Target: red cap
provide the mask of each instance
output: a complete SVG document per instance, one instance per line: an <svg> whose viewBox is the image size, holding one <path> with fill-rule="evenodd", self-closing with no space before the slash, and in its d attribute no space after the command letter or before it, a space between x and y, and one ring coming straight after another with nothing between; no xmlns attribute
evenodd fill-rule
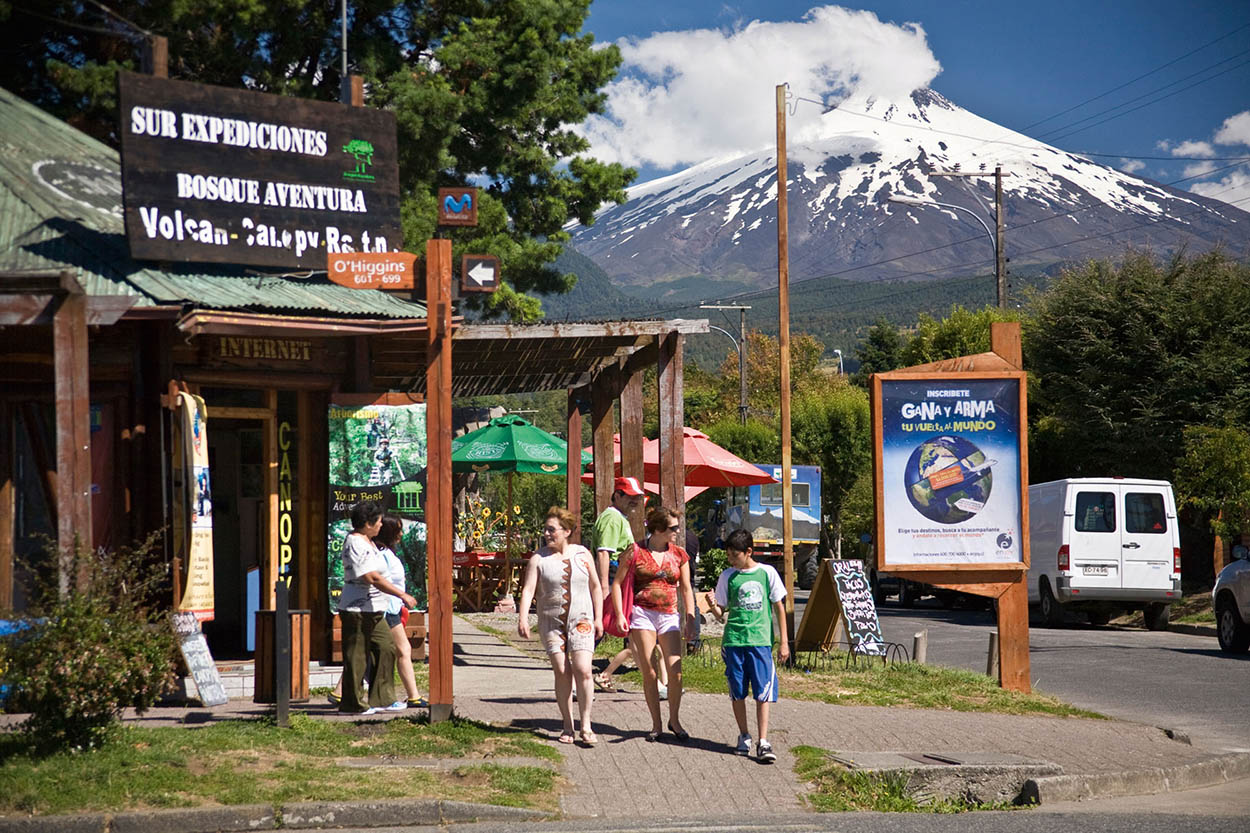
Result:
<svg viewBox="0 0 1250 833"><path fill-rule="evenodd" d="M619 477L615 479L614 487L615 491L618 491L630 496L643 496L644 492L637 478L631 477Z"/></svg>

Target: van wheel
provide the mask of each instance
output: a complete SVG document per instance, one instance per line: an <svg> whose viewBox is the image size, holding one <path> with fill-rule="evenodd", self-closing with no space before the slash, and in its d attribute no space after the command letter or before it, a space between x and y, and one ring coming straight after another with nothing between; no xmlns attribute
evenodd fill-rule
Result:
<svg viewBox="0 0 1250 833"><path fill-rule="evenodd" d="M819 560L814 554L804 563L798 577L799 588L805 590L812 590L818 576L819 566Z"/></svg>
<svg viewBox="0 0 1250 833"><path fill-rule="evenodd" d="M1040 609L1043 626L1049 628L1057 627L1062 624L1063 618L1059 603L1052 593L1048 580L1044 576L1039 583Z"/></svg>
<svg viewBox="0 0 1250 833"><path fill-rule="evenodd" d="M914 608L917 598L917 590L915 586L911 581L904 579L900 579L898 598L900 606L907 608Z"/></svg>
<svg viewBox="0 0 1250 833"><path fill-rule="evenodd" d="M886 593L881 589L878 573L874 569L870 574L870 582L874 603L878 608L884 603Z"/></svg>
<svg viewBox="0 0 1250 833"><path fill-rule="evenodd" d="M1245 653L1250 646L1250 626L1242 620L1234 604L1229 597L1222 595L1217 605L1216 617L1218 638L1221 650L1230 653Z"/></svg>
<svg viewBox="0 0 1250 833"><path fill-rule="evenodd" d="M1169 617L1170 611L1170 605L1165 603L1149 603L1144 609L1144 617L1146 628L1151 631L1164 631L1168 630Z"/></svg>

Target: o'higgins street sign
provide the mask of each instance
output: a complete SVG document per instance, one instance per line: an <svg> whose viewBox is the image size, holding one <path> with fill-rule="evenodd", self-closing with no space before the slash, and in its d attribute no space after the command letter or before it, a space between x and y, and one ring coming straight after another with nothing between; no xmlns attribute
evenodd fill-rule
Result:
<svg viewBox="0 0 1250 833"><path fill-rule="evenodd" d="M391 112L164 79L127 72L118 72L123 198L127 236L133 258L154 260L216 262L325 270L328 254L395 251L401 246L395 116Z"/></svg>

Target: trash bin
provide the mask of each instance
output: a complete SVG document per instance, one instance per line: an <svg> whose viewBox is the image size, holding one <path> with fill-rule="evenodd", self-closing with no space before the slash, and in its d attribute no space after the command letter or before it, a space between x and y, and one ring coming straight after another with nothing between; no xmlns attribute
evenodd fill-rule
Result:
<svg viewBox="0 0 1250 833"><path fill-rule="evenodd" d="M256 648L254 656L254 703L276 703L276 694L274 666L274 631L276 612L272 610L256 611ZM310 610L289 610L290 624L291 687L290 702L308 701L309 697L309 680Z"/></svg>

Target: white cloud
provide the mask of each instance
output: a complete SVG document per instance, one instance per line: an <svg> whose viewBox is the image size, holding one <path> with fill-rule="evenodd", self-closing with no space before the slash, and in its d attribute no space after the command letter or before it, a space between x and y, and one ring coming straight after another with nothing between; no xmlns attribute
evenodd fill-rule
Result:
<svg viewBox="0 0 1250 833"><path fill-rule="evenodd" d="M871 12L824 6L811 9L800 22L754 22L726 31L704 29L668 32L617 42L624 60L620 79L607 86L609 114L590 118L581 128L598 159L667 168L767 146L774 140L775 86L788 81L793 95L822 100L858 93L896 101L929 84L941 69L919 25L884 23ZM818 119L819 107L801 107L794 121Z"/></svg>
<svg viewBox="0 0 1250 833"><path fill-rule="evenodd" d="M1146 168L1146 164L1143 160L1125 159L1121 159L1119 169L1127 173L1136 173Z"/></svg>
<svg viewBox="0 0 1250 833"><path fill-rule="evenodd" d="M1228 145L1241 144L1250 145L1250 111L1244 111L1228 118L1214 136L1215 142Z"/></svg>
<svg viewBox="0 0 1250 833"><path fill-rule="evenodd" d="M1232 203L1244 211L1250 211L1250 169L1243 167L1234 170L1219 180L1200 183L1194 185L1189 189L1194 193Z"/></svg>
<svg viewBox="0 0 1250 833"><path fill-rule="evenodd" d="M1188 140L1172 147L1171 152L1173 156L1196 157L1213 157L1216 155L1215 150L1210 143L1203 141Z"/></svg>
<svg viewBox="0 0 1250 833"><path fill-rule="evenodd" d="M1214 171L1216 167L1214 163L1210 162L1198 162L1186 165L1183 170L1185 180L1186 179L1204 176Z"/></svg>

